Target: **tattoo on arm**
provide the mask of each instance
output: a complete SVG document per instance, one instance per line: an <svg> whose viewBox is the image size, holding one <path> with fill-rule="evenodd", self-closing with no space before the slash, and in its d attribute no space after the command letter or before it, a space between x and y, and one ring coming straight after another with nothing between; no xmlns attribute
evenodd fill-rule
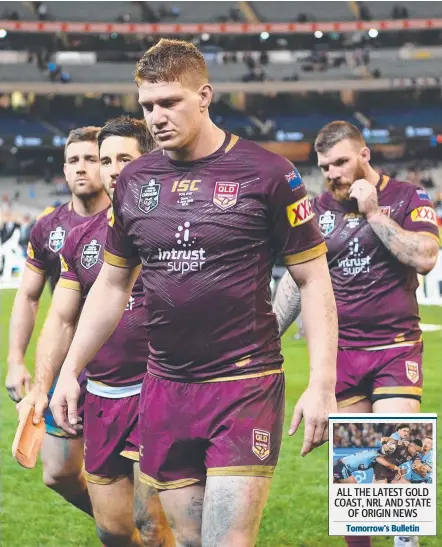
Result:
<svg viewBox="0 0 442 547"><path fill-rule="evenodd" d="M298 316L301 310L301 298L299 290L296 284L288 271L286 271L278 284L273 304L273 310L277 318L279 333L282 336L289 327Z"/></svg>
<svg viewBox="0 0 442 547"><path fill-rule="evenodd" d="M408 231L400 227L396 222L382 214L377 214L368 219L373 230L385 246L399 262L414 268L419 272L427 272L431 270L434 264L434 259L437 255L438 249L438 242L427 235Z"/></svg>

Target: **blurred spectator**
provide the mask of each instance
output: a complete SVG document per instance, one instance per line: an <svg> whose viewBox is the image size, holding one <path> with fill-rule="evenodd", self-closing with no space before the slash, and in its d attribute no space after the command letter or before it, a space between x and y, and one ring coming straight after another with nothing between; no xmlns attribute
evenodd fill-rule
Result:
<svg viewBox="0 0 442 547"><path fill-rule="evenodd" d="M336 448L351 448L355 447L360 448L376 447L381 445L381 438L390 436L395 431L397 424L390 423L388 424L383 423L375 424L370 423L360 424L350 424L335 424L333 434L333 446ZM428 435L433 436L432 424L410 423L410 431L409 440L416 439L422 440Z"/></svg>
<svg viewBox="0 0 442 547"><path fill-rule="evenodd" d="M229 11L229 17L231 21L235 22L239 22L242 20L241 15L241 11L236 7L231 7Z"/></svg>
<svg viewBox="0 0 442 547"><path fill-rule="evenodd" d="M360 6L360 19L363 21L371 21L372 19L372 17L368 7L361 3Z"/></svg>
<svg viewBox="0 0 442 547"><path fill-rule="evenodd" d="M48 10L47 5L43 2L38 2L38 7L37 5L36 12L37 16L40 21L44 21L48 20Z"/></svg>

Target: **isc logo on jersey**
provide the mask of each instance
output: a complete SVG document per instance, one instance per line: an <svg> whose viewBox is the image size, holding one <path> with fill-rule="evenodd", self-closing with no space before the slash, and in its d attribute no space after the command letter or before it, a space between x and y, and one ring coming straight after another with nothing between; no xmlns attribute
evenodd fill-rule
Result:
<svg viewBox="0 0 442 547"><path fill-rule="evenodd" d="M189 272L195 272L201 270L206 261L206 251L201 246L198 250L196 247L196 238L192 234L190 222L187 221L178 226L175 236L177 246L169 250L158 249L159 260L163 261L167 261L167 272L175 272L183 274Z"/></svg>
<svg viewBox="0 0 442 547"><path fill-rule="evenodd" d="M299 226L310 220L314 217L314 214L311 203L308 197L306 196L301 199L286 207L287 217L290 225L293 227Z"/></svg>

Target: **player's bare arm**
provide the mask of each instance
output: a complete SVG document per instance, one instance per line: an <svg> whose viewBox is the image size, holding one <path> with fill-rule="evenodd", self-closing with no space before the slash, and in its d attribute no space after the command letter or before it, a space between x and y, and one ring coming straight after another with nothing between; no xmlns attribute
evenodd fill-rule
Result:
<svg viewBox="0 0 442 547"><path fill-rule="evenodd" d="M72 426L77 424L77 404L79 393L79 386L76 378L113 332L120 320L131 294L132 289L141 267L129 268L122 268L110 265L105 262L86 300L70 349L63 365L57 385L50 406L57 424L65 431L70 434L75 434L76 430ZM69 424L67 420L69 415Z"/></svg>
<svg viewBox="0 0 442 547"><path fill-rule="evenodd" d="M8 366L8 372L5 383L9 396L18 403L29 390L31 383L31 376L24 363L25 354L34 329L38 309L39 301L45 285L46 277L44 273L35 271L27 267L24 271L20 286L17 292L15 299L10 321L9 336L9 347L7 360Z"/></svg>
<svg viewBox="0 0 442 547"><path fill-rule="evenodd" d="M279 333L282 336L299 315L301 311L301 298L299 289L289 272L287 270L282 277L277 287L273 304L273 310L278 321Z"/></svg>
<svg viewBox="0 0 442 547"><path fill-rule="evenodd" d="M425 478L427 474L431 472L432 470L431 466L428 465L424 463L420 460L416 459L413 463L412 466L412 470L423 478Z"/></svg>
<svg viewBox="0 0 442 547"><path fill-rule="evenodd" d="M303 417L305 421L305 431L304 442L301 453L303 456L327 440L328 436L328 414L337 411L335 395L338 328L336 305L325 255L310 261L288 267L290 274L299 288L303 310L302 315L305 328L309 352L310 366L310 374L309 385L296 405L289 433L292 435L296 432Z"/></svg>
<svg viewBox="0 0 442 547"><path fill-rule="evenodd" d="M363 178L354 182L350 191L350 197L355 198L358 202L359 211L364 214L378 237L397 260L404 264L415 268L417 272L424 275L431 271L435 265L438 257L439 245L438 241L430 234L412 232L405 230L393 220L382 213L378 203L377 192L375 187Z"/></svg>
<svg viewBox="0 0 442 547"><path fill-rule="evenodd" d="M48 405L48 399L47 395L55 379L59 373L64 360L67 354L75 332L75 328L81 308L81 295L80 291L57 286L54 292L50 308L37 345L35 369L35 384L28 396L24 398L18 407L18 410L29 404L35 407L34 418L34 423L39 423L44 411Z"/></svg>

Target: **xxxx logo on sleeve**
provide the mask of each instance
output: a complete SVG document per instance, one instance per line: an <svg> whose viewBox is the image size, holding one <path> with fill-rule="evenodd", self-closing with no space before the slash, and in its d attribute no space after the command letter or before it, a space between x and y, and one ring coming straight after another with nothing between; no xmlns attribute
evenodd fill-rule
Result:
<svg viewBox="0 0 442 547"><path fill-rule="evenodd" d="M286 207L287 217L290 225L293 227L299 226L310 220L314 217L314 214L311 203L307 195L301 199Z"/></svg>
<svg viewBox="0 0 442 547"><path fill-rule="evenodd" d="M435 211L432 207L427 206L423 206L415 209L411 212L411 220L414 222L428 222L437 226L437 219Z"/></svg>

